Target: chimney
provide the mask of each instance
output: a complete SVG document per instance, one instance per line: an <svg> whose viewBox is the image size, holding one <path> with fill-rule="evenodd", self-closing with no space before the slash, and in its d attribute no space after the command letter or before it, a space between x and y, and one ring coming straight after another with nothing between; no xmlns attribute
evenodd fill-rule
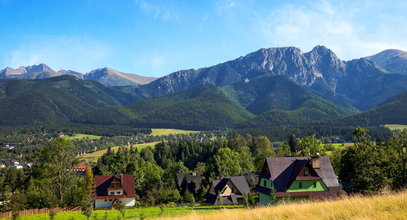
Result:
<svg viewBox="0 0 407 220"><path fill-rule="evenodd" d="M312 167L315 169L320 169L320 158L318 157L312 157L311 159Z"/></svg>

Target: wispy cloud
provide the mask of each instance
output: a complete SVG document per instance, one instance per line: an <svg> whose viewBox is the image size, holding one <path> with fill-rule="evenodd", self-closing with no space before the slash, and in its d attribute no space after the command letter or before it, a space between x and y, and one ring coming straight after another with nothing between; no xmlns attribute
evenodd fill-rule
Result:
<svg viewBox="0 0 407 220"><path fill-rule="evenodd" d="M363 1L336 3L331 1L321 0L292 5L294 4L285 4L280 7L270 9L266 12L267 16L263 14L258 14L257 21L254 25L257 30L262 41L273 46L299 46L306 50L310 49L317 44L323 44L331 48L343 59L349 59L372 54L388 48L396 48L407 49L407 31L401 29L394 24L406 24L407 21L402 18L380 11L379 6ZM388 21L385 21L379 16L385 16ZM371 16L370 20L367 16Z"/></svg>
<svg viewBox="0 0 407 220"><path fill-rule="evenodd" d="M152 16L156 19L160 19L165 22L173 21L177 21L179 20L179 16L175 11L175 10L169 7L168 7L160 1L155 1L139 0L135 0L136 3L138 7L146 13Z"/></svg>
<svg viewBox="0 0 407 220"><path fill-rule="evenodd" d="M218 14L220 14L227 10L229 10L233 8L237 5L237 2L233 0L219 0L216 4L215 9Z"/></svg>
<svg viewBox="0 0 407 220"><path fill-rule="evenodd" d="M56 70L63 69L70 69L78 71L85 72L97 67L104 66L112 51L109 47L92 38L72 36L33 36L27 37L26 41L17 46L14 50L10 51L5 57L7 57L3 62L4 66L16 67L44 63L49 65Z"/></svg>

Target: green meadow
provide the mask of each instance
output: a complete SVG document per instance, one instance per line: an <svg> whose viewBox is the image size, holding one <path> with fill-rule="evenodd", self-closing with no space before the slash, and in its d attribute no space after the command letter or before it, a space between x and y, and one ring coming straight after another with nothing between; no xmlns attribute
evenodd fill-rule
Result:
<svg viewBox="0 0 407 220"><path fill-rule="evenodd" d="M230 209L243 208L242 206L198 206L196 207L163 207L162 209L159 207L149 207L137 208L125 209L125 219L132 219L166 217L173 217L188 214L193 212L198 213L207 213L226 209ZM118 210L97 210L93 212L91 219L121 219L122 215ZM73 212L63 212L59 213L55 216L55 220L86 220L87 218L78 211ZM49 220L49 214L38 214L36 215L30 215L20 216L19 220ZM2 220L7 218L1 218Z"/></svg>

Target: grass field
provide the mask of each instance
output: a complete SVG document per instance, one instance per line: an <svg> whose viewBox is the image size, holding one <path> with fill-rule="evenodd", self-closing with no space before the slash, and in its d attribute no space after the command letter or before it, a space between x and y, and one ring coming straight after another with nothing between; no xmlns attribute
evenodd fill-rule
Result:
<svg viewBox="0 0 407 220"><path fill-rule="evenodd" d="M249 220L253 219L257 220L268 219L301 219L305 220L314 219L373 219L377 220L392 219L407 219L407 191L403 191L405 192L371 197L362 197L360 196L350 197L335 201L309 202L286 204L282 204L272 207L266 207L250 209L232 210L223 210L210 213L203 213L195 212L183 216L173 217L172 218L166 217L161 219L178 219L185 220L189 219L208 220Z"/></svg>
<svg viewBox="0 0 407 220"><path fill-rule="evenodd" d="M402 130L407 129L407 125L393 124L386 124L388 125L383 125L386 127L390 129L391 130Z"/></svg>
<svg viewBox="0 0 407 220"><path fill-rule="evenodd" d="M138 208L130 209L126 209L125 214L125 219L140 219L141 215L145 218L153 218L162 217L179 216L187 214L192 212L197 213L208 213L216 211L220 209L231 209L242 208L242 206L229 206L225 207L203 206L196 207L164 207L163 211L158 207ZM93 216L89 219L104 219L105 215L108 219L121 219L121 213L117 210L95 210ZM79 212L61 212L56 215L55 220L69 220L73 219L78 220L86 220L86 217ZM39 214L37 215L31 215L21 216L20 220L49 220L49 214ZM2 218L2 220L6 218Z"/></svg>
<svg viewBox="0 0 407 220"><path fill-rule="evenodd" d="M83 134L77 134L73 136L65 136L63 137L69 140L76 139L99 139L102 137L100 136L93 135Z"/></svg>
<svg viewBox="0 0 407 220"><path fill-rule="evenodd" d="M183 130L175 129L152 129L152 131L151 135L155 136L175 134L184 134L195 133L199 133L200 131Z"/></svg>
<svg viewBox="0 0 407 220"><path fill-rule="evenodd" d="M353 143L333 143L331 144L323 144L324 146L328 145L332 145L333 147L341 149L347 147L352 146L355 144Z"/></svg>
<svg viewBox="0 0 407 220"><path fill-rule="evenodd" d="M103 154L107 152L107 148L103 150L95 151L95 152L79 156L78 158L81 160L83 160L86 162L96 162L98 158L102 156ZM139 150L149 147L153 148L156 146L154 145L160 142L150 142L152 143L148 143L133 145L133 147L138 149ZM116 146L111 148L112 150L117 151L119 147L120 146ZM129 148L132 147L129 145L124 147Z"/></svg>

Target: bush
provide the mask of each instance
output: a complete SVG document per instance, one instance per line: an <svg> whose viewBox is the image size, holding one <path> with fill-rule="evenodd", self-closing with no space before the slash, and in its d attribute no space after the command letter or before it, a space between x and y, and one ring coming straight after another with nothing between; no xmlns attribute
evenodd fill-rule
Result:
<svg viewBox="0 0 407 220"><path fill-rule="evenodd" d="M183 202L185 203L189 203L193 205L195 204L195 199L193 194L188 191L187 190L184 194L183 198Z"/></svg>
<svg viewBox="0 0 407 220"><path fill-rule="evenodd" d="M171 202L175 203L179 203L181 200L182 199L180 194L178 190L174 189L168 189L166 190L162 190L158 198L157 197L157 202L161 204L163 204Z"/></svg>

